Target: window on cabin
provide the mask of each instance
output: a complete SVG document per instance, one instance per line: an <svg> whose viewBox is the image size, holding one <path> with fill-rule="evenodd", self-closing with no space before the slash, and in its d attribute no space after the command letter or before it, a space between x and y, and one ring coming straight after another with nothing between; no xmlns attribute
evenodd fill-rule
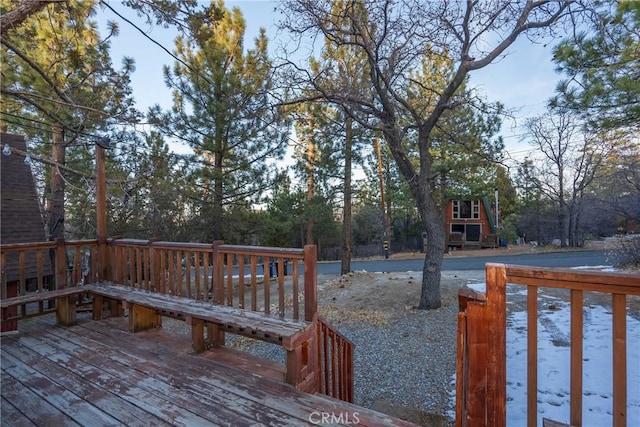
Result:
<svg viewBox="0 0 640 427"><path fill-rule="evenodd" d="M454 233L464 234L465 230L465 225L463 224L451 224L451 232Z"/></svg>
<svg viewBox="0 0 640 427"><path fill-rule="evenodd" d="M453 219L480 219L480 205L479 200L471 201L463 201L453 200L452 213Z"/></svg>

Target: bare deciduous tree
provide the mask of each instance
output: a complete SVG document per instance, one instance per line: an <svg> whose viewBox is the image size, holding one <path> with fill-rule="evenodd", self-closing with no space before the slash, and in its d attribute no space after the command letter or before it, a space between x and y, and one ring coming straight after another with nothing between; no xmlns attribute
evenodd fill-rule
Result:
<svg viewBox="0 0 640 427"><path fill-rule="evenodd" d="M284 17L280 27L289 31L301 43L322 38L336 47L348 46L366 58L364 69L370 88L340 86L340 80L330 79L332 63L326 61L320 69L312 70L290 61L286 84L290 90L313 89L319 98L340 105L359 123L382 134L402 175L409 185L416 200L428 241L424 266L419 308L424 310L441 306L440 285L441 268L445 244L443 219L434 197L432 145L432 135L446 112L468 103L482 104L473 94L463 89L469 72L486 67L502 56L517 38L523 35L534 38L542 36L545 30L552 30L580 5L575 1L518 1L502 0L489 2L465 1L372 0L368 1L288 0L281 5ZM440 75L422 78L429 70ZM444 62L451 64L445 71L438 65ZM406 144L408 138L418 141L415 145ZM424 101L424 94L430 94L430 100Z"/></svg>
<svg viewBox="0 0 640 427"><path fill-rule="evenodd" d="M605 132L594 135L584 133L585 124L572 113L567 111L555 111L527 120L526 125L530 138L530 142L543 156L537 167L537 173L540 189L556 206L559 235L561 247L581 245L581 240L577 234L580 221L580 214L586 190L593 181L604 161L615 145Z"/></svg>

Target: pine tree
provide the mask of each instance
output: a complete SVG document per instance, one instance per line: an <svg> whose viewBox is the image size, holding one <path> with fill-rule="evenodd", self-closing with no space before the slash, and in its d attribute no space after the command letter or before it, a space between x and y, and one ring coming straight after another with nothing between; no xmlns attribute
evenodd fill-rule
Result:
<svg viewBox="0 0 640 427"><path fill-rule="evenodd" d="M224 239L223 223L234 220L224 213L234 205L258 202L272 184L273 178L269 161L281 157L286 146L286 124L277 110L272 108L270 96L272 67L267 54L267 39L263 28L255 41L254 49L244 50L245 21L239 9L226 10L221 0L192 15L190 22L190 36L179 36L175 42L175 54L181 60L171 67L164 67L165 82L173 91L174 104L171 110L163 112L159 106L153 107L149 113L151 121L165 134L191 147L195 153L190 170L192 182L196 191L190 196L198 203L194 212L197 221L194 225L202 230L201 239Z"/></svg>
<svg viewBox="0 0 640 427"><path fill-rule="evenodd" d="M136 115L130 95L129 76L133 69L133 62L126 59L122 71L115 70L111 65L108 42L100 39L94 18L96 1L72 1L50 3L38 11L29 15L16 27L8 29L2 35L2 91L3 97L2 120L4 129L27 134L34 151L44 157L49 157L53 166L45 170L45 181L41 186L45 192L48 234L51 239L63 237L65 228L65 198L71 206L87 206L79 201L93 188L85 179L92 171L92 156L86 156L86 148L106 133L110 125L119 120L129 120ZM66 173L65 165L84 172L84 177ZM84 212L78 211L69 214L72 219L84 218ZM2 1L2 8L7 10L9 1ZM117 27L111 26L111 34L117 34Z"/></svg>
<svg viewBox="0 0 640 427"><path fill-rule="evenodd" d="M640 122L640 2L619 0L614 2L595 2L591 21L587 21L586 30L574 33L574 36L564 40L554 48L554 59L559 69L567 78L559 83L557 89L558 95L551 100L553 106L571 110L587 119L594 128L639 128Z"/></svg>

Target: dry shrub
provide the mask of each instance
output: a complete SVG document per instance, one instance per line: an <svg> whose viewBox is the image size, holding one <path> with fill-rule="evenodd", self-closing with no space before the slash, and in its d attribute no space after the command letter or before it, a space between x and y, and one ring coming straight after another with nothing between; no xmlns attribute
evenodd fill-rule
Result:
<svg viewBox="0 0 640 427"><path fill-rule="evenodd" d="M640 234L635 235L627 235L619 238L615 246L609 250L609 255L615 260L617 267L633 269L640 269Z"/></svg>

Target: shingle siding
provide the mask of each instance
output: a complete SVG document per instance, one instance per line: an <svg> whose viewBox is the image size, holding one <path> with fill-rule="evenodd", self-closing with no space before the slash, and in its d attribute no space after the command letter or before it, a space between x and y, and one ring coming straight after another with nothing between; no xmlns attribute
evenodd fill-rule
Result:
<svg viewBox="0 0 640 427"><path fill-rule="evenodd" d="M39 242L44 242L46 238L35 185L30 167L24 163L24 157L15 153L9 156L0 154L0 244ZM4 272L5 279L8 283L19 279L18 255L9 253ZM3 147L7 142L10 147L23 151L27 151L26 143L23 136L3 133L0 136L0 143ZM36 276L37 268L35 252L29 250L26 257L26 280ZM44 275L52 274L51 263L47 253L43 258Z"/></svg>

